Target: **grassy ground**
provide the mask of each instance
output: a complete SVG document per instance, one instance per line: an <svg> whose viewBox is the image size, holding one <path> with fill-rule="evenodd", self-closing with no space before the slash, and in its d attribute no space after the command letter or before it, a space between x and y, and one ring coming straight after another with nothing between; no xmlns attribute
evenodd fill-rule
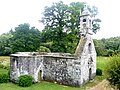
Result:
<svg viewBox="0 0 120 90"><path fill-rule="evenodd" d="M4 73L5 74L8 72L8 71L9 70L0 68L0 74Z"/></svg>
<svg viewBox="0 0 120 90"><path fill-rule="evenodd" d="M110 59L110 57L97 57L97 68L99 68L103 70L104 71L106 67L107 63L109 63ZM103 73L104 73L104 72L103 71Z"/></svg>
<svg viewBox="0 0 120 90"><path fill-rule="evenodd" d="M106 67L106 65L109 61L110 59L107 57L97 57L97 67L103 70L103 76L96 76L94 80L91 82L90 82L79 88L72 87L68 86L60 85L48 82L43 81L39 83L33 84L33 85L29 87L25 87L23 88L24 87L19 87L18 85L11 83L4 83L0 84L0 90L86 90L86 88L90 87L95 85L101 81L105 78L105 72L104 71ZM0 61L4 62L4 60L9 62L9 57L0 56ZM7 73L8 70L4 69L0 69L0 73Z"/></svg>
<svg viewBox="0 0 120 90"><path fill-rule="evenodd" d="M0 56L0 63L1 63L5 65L9 65L10 61L10 57L8 56Z"/></svg>
<svg viewBox="0 0 120 90"><path fill-rule="evenodd" d="M21 87L12 83L6 83L0 84L0 90L84 90L84 88L78 88L72 87L61 85L56 84L52 83L46 82L43 81L43 82L35 84L31 85L33 86L27 87Z"/></svg>

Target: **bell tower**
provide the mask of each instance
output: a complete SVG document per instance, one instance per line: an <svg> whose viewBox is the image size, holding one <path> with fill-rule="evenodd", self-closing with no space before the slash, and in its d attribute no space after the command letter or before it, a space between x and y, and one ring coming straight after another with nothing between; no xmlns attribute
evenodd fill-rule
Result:
<svg viewBox="0 0 120 90"><path fill-rule="evenodd" d="M80 39L77 47L75 53L75 57L76 55L81 63L81 84L82 84L93 79L96 74L96 53L92 37L90 36L93 34L92 29L92 17L87 4L84 4L84 7L81 13L80 18Z"/></svg>
<svg viewBox="0 0 120 90"><path fill-rule="evenodd" d="M82 36L86 36L86 34L88 34L92 35L93 34L92 29L92 17L87 4L85 4L83 10L81 11L80 20L80 30L81 28L80 35Z"/></svg>

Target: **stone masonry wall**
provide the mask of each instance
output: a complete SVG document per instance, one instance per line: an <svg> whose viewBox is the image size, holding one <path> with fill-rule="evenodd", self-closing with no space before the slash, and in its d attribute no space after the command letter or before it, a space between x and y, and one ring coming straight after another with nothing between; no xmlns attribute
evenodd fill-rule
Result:
<svg viewBox="0 0 120 90"><path fill-rule="evenodd" d="M81 57L77 57L73 55L68 54L54 53L41 55L39 54L29 54L25 55L19 54L15 54L11 55L10 68L10 78L12 81L17 80L20 75L26 75L24 74L32 75L34 79L35 82L38 82L40 76L40 80L44 80L48 81L57 82L63 84L72 86L76 86L78 87L80 86L89 80L89 68L93 69L92 70L92 74L94 73L93 70L96 67L91 65L94 65L92 64L88 65L89 59L90 54L87 53L89 52L87 46L85 46L84 51L81 55L82 55ZM92 59L95 60L94 53ZM87 42L86 45L88 45ZM39 73L40 71L40 75Z"/></svg>
<svg viewBox="0 0 120 90"><path fill-rule="evenodd" d="M20 75L25 75L25 74L33 76L35 81L37 81L38 68L40 71L41 67L44 67L42 66L43 58L44 57L39 56L41 57L31 56L12 56L10 62L10 70L11 68L10 72L10 76L11 80L16 81Z"/></svg>
<svg viewBox="0 0 120 90"><path fill-rule="evenodd" d="M44 60L43 65L44 63L43 79L49 81L53 81L54 83L54 81L58 82L62 84L74 86L80 86L81 82L80 84L81 75L80 66L80 62L76 60L78 59L73 58L61 57L60 57L47 56L43 58L45 59Z"/></svg>

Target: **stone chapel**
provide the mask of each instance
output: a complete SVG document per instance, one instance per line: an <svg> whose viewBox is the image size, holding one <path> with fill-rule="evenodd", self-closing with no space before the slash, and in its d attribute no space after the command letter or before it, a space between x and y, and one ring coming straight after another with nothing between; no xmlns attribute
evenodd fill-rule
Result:
<svg viewBox="0 0 120 90"><path fill-rule="evenodd" d="M80 16L80 37L81 35L80 40L77 47L74 55L67 53L51 53L33 52L19 52L10 55L10 80L14 82L17 80L20 75L30 75L34 78L34 82L39 82L43 80L47 81L56 82L66 85L74 86L78 87L84 84L94 78L96 74L96 53L92 37L91 37L93 33L92 30L92 18L91 14L88 9L88 6L85 4Z"/></svg>

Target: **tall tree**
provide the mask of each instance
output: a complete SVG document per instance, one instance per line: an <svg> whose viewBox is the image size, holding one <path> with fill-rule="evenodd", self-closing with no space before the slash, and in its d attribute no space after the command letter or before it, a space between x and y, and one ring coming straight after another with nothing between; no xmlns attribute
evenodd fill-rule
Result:
<svg viewBox="0 0 120 90"><path fill-rule="evenodd" d="M11 47L14 53L15 52L22 52L25 51L23 52L27 51L25 52L32 51L36 51L36 50L40 45L40 31L34 27L30 27L30 25L26 23L22 24L21 24L17 27L15 27L15 31L12 32L13 36L11 40Z"/></svg>
<svg viewBox="0 0 120 90"><path fill-rule="evenodd" d="M94 42L97 55L98 56L106 56L107 55L107 51L105 47L105 44L100 40L93 39L95 40L93 40Z"/></svg>
<svg viewBox="0 0 120 90"><path fill-rule="evenodd" d="M52 3L54 4L50 7L45 7L45 12L44 10L43 15L44 15L41 21L42 22L45 24L45 29L43 30L44 34L43 33L43 38L47 39L45 35L48 34L50 38L49 37L47 41L51 41L53 42L52 46L51 51L61 52L65 52L74 51L78 41L79 34L79 30L80 18L79 19L80 13L80 9L83 8L84 3L77 2L73 2L69 5L64 4L61 0L60 2L56 3ZM96 11L91 9L90 9L92 13L94 12L98 12ZM68 50L68 48L70 49L72 50ZM92 24L96 24L94 26L97 24L95 23ZM95 28L96 30L95 31L98 29L96 28ZM95 17L95 13L94 14Z"/></svg>

